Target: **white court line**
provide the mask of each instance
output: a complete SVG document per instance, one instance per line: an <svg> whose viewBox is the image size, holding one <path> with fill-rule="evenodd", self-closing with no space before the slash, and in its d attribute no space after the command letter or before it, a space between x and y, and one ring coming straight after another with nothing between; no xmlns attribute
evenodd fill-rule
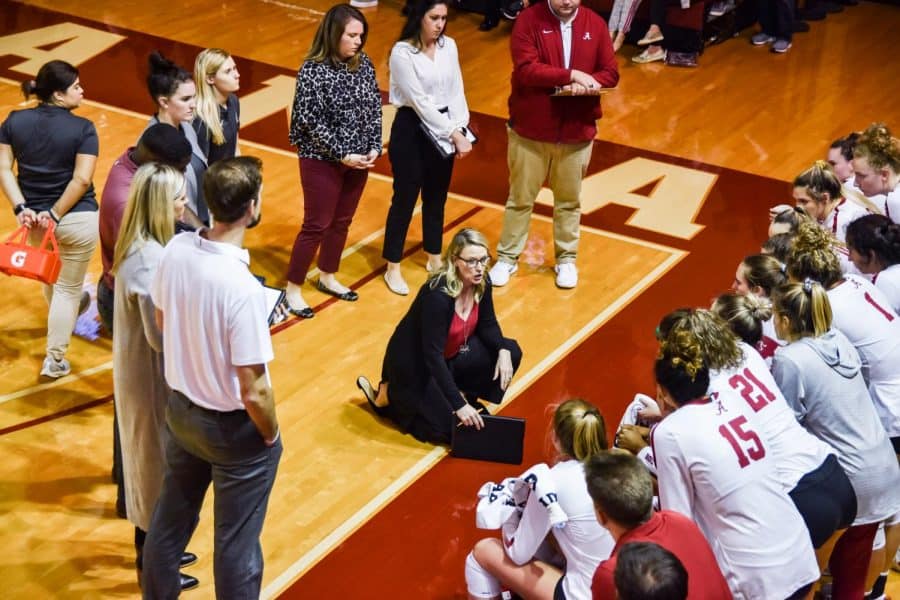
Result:
<svg viewBox="0 0 900 600"><path fill-rule="evenodd" d="M89 369L57 379L53 381L36 385L14 392L0 396L0 404L33 394L58 387L65 384L71 383L84 378L112 369L112 360Z"/></svg>

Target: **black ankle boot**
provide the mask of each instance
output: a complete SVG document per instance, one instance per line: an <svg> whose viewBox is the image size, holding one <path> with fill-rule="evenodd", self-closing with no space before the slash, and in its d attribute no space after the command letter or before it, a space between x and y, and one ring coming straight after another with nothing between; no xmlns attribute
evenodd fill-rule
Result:
<svg viewBox="0 0 900 600"><path fill-rule="evenodd" d="M479 30L484 31L489 31L497 27L499 23L499 19L495 18L486 17L483 22L479 26Z"/></svg>

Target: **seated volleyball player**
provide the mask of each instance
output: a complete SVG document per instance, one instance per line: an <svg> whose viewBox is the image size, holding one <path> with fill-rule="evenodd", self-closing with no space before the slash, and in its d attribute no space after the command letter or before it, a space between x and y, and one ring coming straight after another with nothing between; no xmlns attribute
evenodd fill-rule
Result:
<svg viewBox="0 0 900 600"><path fill-rule="evenodd" d="M900 225L881 215L867 215L851 223L847 230L847 242L850 258L862 274L870 277L877 288L884 293L894 311L900 314Z"/></svg>
<svg viewBox="0 0 900 600"><path fill-rule="evenodd" d="M709 372L696 345L687 339L676 350L668 341L655 365L658 395L665 417L653 430L652 438L657 468L661 509L680 512L697 522L710 544L733 595L743 599L770 599L803 598L820 575L807 528L779 480L776 464L777 460L768 439L749 423L745 412L738 408L742 400L738 393L726 388L716 394L708 394Z"/></svg>
<svg viewBox="0 0 900 600"><path fill-rule="evenodd" d="M828 294L820 283L808 280L803 283L791 283L777 289L774 295L775 322L780 334L790 342L776 353L773 365L774 376L787 401L804 427L836 449L838 458L853 484L858 506L855 520L836 543L830 564L834 598L861 598L865 590L865 580L873 539L879 523L889 519L900 510L900 472L890 443L872 405L863 376L859 355L848 340L832 323L832 314Z"/></svg>
<svg viewBox="0 0 900 600"><path fill-rule="evenodd" d="M550 515L535 493L530 494L519 520L506 521L502 529L502 538L485 538L478 542L466 559L465 574L470 599L499 599L503 588L509 589L524 597L545 600L578 600L590 597L591 579L599 562L609 556L614 544L610 532L597 522L592 501L587 489L583 462L607 449L605 422L598 409L584 400L573 399L565 402L556 409L553 419L553 440L558 456L557 463L549 470L556 488L557 502L568 518L562 527L552 527ZM545 541L552 543L564 561L535 559L535 555L548 546Z"/></svg>
<svg viewBox="0 0 900 600"><path fill-rule="evenodd" d="M481 428L483 422L479 411L484 409L477 399L499 404L523 356L516 341L503 336L493 308L492 286L486 272L490 258L487 241L481 233L473 229L465 228L455 234L447 248L441 268L432 273L392 335L383 360L381 380L376 390L365 377L358 377L357 383L375 412L394 421L401 428L423 442L449 443L455 418L464 425Z"/></svg>

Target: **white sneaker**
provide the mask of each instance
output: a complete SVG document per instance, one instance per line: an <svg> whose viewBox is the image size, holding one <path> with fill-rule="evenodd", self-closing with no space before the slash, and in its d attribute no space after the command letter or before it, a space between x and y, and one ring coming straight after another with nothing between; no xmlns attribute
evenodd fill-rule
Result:
<svg viewBox="0 0 900 600"><path fill-rule="evenodd" d="M571 262L556 265L555 270L557 274L556 279L556 284L558 288L568 289L576 287L578 280L578 273L575 264Z"/></svg>
<svg viewBox="0 0 900 600"><path fill-rule="evenodd" d="M57 379L70 374L71 370L69 362L65 359L58 361L49 356L46 356L43 362L42 369L39 375Z"/></svg>
<svg viewBox="0 0 900 600"><path fill-rule="evenodd" d="M493 286L498 287L502 287L508 283L511 275L517 271L519 265L497 260L499 261L489 270L489 277Z"/></svg>

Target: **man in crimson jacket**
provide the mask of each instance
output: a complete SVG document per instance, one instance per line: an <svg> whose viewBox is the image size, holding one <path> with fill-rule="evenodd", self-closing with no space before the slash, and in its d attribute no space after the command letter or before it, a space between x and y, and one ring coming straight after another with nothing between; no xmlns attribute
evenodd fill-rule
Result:
<svg viewBox="0 0 900 600"><path fill-rule="evenodd" d="M572 289L577 283L576 257L579 237L581 182L590 160L597 119L601 117L599 90L616 86L619 77L617 64L606 24L602 18L586 7L580 7L581 0L548 0L536 3L521 12L515 23L510 42L514 67L509 101L508 162L510 173L510 191L505 212L503 230L498 248L498 261L489 274L494 285L503 286L517 269L517 260L525 246L534 200L547 179L554 195L554 235L557 286Z"/></svg>

